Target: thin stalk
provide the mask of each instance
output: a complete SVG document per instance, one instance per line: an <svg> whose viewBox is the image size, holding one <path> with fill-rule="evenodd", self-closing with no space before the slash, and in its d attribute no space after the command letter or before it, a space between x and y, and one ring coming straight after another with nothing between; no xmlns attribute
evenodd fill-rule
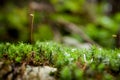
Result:
<svg viewBox="0 0 120 80"><path fill-rule="evenodd" d="M33 39L33 26L34 18L34 14L30 14L30 43L32 44L34 40Z"/></svg>

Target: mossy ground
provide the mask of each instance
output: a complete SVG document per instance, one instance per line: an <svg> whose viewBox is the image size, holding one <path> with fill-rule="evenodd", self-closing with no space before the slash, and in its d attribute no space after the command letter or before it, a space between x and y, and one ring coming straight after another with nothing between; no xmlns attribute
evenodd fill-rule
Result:
<svg viewBox="0 0 120 80"><path fill-rule="evenodd" d="M119 80L120 78L120 50L118 49L113 50L109 49L104 49L98 48L94 46L90 49L80 49L68 47L66 47L63 45L57 43L51 42L37 42L34 44L33 45L21 42L17 44L5 43L1 43L0 46L0 61L3 62L1 61L8 63L8 64L12 63L19 64L17 65L24 63L34 66L47 65L54 67L55 67L59 70L58 71L55 75L57 79L64 80L103 80Z"/></svg>

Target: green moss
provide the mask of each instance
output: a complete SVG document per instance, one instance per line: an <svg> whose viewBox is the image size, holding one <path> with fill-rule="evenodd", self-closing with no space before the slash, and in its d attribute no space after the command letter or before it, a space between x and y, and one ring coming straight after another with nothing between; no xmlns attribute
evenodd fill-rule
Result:
<svg viewBox="0 0 120 80"><path fill-rule="evenodd" d="M79 80L79 78L82 78L84 80L92 79L97 80L99 75L99 77L100 79L105 80L111 78L118 79L119 74L120 70L120 50L118 49L113 50L109 49L101 49L94 46L90 49L89 50L66 47L63 45L57 43L51 42L39 42L39 41L34 44L33 45L24 43L21 42L17 44L5 43L1 43L0 46L0 61L4 61L6 60L12 63L12 62L22 64L20 63L26 62L27 64L38 65L44 64L47 63L46 65L53 66L57 68L58 68L59 72L59 75L58 73L60 79L63 80L69 79L70 80Z"/></svg>

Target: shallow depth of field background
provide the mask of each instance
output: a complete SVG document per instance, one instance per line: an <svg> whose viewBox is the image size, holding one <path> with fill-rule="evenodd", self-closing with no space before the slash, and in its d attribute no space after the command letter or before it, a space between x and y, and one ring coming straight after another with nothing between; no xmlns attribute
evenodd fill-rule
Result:
<svg viewBox="0 0 120 80"><path fill-rule="evenodd" d="M107 48L115 48L116 44L115 39L112 35L117 34L119 30L120 18L120 1L118 0L33 0L35 1L29 0L0 0L0 42L17 42L21 41L25 42L29 42L30 37L30 23L29 14L32 13L34 14L34 33L33 31L34 41L40 40L38 41L46 41L53 40L57 42L63 43L67 36L67 40L71 39L74 43L75 40L80 43L88 43L90 42L83 38L86 36L90 38L89 39L101 46ZM70 29L69 30L68 25L72 25L69 27L77 26L74 29L77 27L81 30L82 30L84 34L78 34L74 32L75 31Z"/></svg>

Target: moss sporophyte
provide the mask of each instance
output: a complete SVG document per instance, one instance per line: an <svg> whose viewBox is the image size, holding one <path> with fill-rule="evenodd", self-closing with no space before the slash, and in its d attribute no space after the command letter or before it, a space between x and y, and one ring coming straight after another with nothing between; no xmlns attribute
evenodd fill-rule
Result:
<svg viewBox="0 0 120 80"><path fill-rule="evenodd" d="M30 19L30 43L33 43L34 39L33 38L33 26L34 18L34 14L32 12L30 15L29 13Z"/></svg>

